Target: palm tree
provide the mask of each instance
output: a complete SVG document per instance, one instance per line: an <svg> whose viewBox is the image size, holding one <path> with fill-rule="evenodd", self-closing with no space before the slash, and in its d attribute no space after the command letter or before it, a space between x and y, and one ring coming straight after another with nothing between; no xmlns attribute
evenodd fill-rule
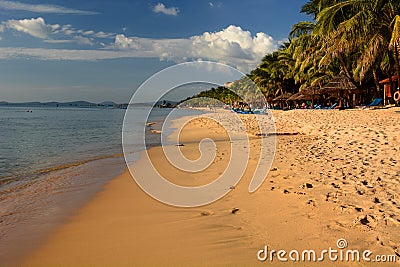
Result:
<svg viewBox="0 0 400 267"><path fill-rule="evenodd" d="M280 48L276 51L272 53L268 54L263 58L261 63L256 69L252 71L250 76L255 83L268 95L271 96L280 94L284 94L289 87L293 92L294 82L294 78L293 80L294 72L295 61L290 49L290 43L283 43Z"/></svg>
<svg viewBox="0 0 400 267"><path fill-rule="evenodd" d="M400 77L399 55L398 55L400 31L400 0L346 0L337 3L322 10L317 17L317 33L322 36L327 36L324 47L327 53L326 62L336 59L340 60L344 68L346 75L350 76L351 72L349 65L345 60L349 59L355 62L355 65L350 65L354 72L353 78L358 76L362 80L367 72L371 71L376 80L376 74L384 58L392 59L396 74Z"/></svg>
<svg viewBox="0 0 400 267"><path fill-rule="evenodd" d="M370 85L373 80L378 92L379 88L379 80L383 74L391 76L394 71L400 79L399 51L400 47L400 0L309 0L302 8L301 12L313 16L313 21L300 22L294 25L290 34L289 41L276 51L265 56L259 66L251 72L250 77L263 91L267 95L283 94L296 83L301 89L311 85L322 85L338 74L344 74L356 84L363 85Z"/></svg>
<svg viewBox="0 0 400 267"><path fill-rule="evenodd" d="M333 0L311 0L302 6L301 12L306 14L314 16L314 20L315 20L320 12L324 9L333 5L341 1Z"/></svg>

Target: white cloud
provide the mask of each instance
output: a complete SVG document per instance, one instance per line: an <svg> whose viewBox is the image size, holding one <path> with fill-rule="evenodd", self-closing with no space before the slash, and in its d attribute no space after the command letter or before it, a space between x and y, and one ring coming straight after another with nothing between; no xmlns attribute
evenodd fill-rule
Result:
<svg viewBox="0 0 400 267"><path fill-rule="evenodd" d="M212 8L219 8L223 5L222 4L221 2L215 3L216 2L212 3L214 2L209 2L209 6Z"/></svg>
<svg viewBox="0 0 400 267"><path fill-rule="evenodd" d="M47 38L50 33L54 30L55 30L60 26L58 25L50 25L46 24L43 18L39 17L39 18L26 19L20 20L9 20L4 23L4 26L10 29L13 29L17 31L23 32L32 36L43 39Z"/></svg>
<svg viewBox="0 0 400 267"><path fill-rule="evenodd" d="M90 61L110 59L125 58L150 58L155 56L152 54L140 51L124 51L90 50L57 49L35 48L0 47L0 59L21 58L30 58L32 57L44 60L60 60L83 61Z"/></svg>
<svg viewBox="0 0 400 267"><path fill-rule="evenodd" d="M9 10L18 10L34 12L39 13L48 13L65 14L69 14L90 15L98 14L100 13L95 12L73 9L55 5L35 4L31 4L23 3L15 1L0 0L0 9Z"/></svg>
<svg viewBox="0 0 400 267"><path fill-rule="evenodd" d="M9 29L28 34L37 38L44 39L45 42L50 43L60 43L75 42L79 44L93 45L93 38L111 38L116 35L112 33L106 33L102 31L98 32L91 30L80 30L76 29L69 24L64 25L54 24L47 24L41 16L37 18L26 19L20 20L10 20L0 23L0 32L4 31L5 29Z"/></svg>
<svg viewBox="0 0 400 267"><path fill-rule="evenodd" d="M73 39L76 40L77 43L80 44L88 45L92 46L93 44L92 40L90 38L81 36L77 35L79 36L74 36Z"/></svg>
<svg viewBox="0 0 400 267"><path fill-rule="evenodd" d="M74 40L64 39L56 39L58 40L51 39L47 39L43 41L46 43L51 43L55 44L64 43L72 43L73 41Z"/></svg>
<svg viewBox="0 0 400 267"><path fill-rule="evenodd" d="M124 35L122 34L118 34L115 38L115 44L118 48L125 49L130 48L139 49L139 48L138 44L135 44L134 39L135 38L128 38Z"/></svg>
<svg viewBox="0 0 400 267"><path fill-rule="evenodd" d="M102 31L100 31L98 32L93 34L94 37L101 38L110 38L115 36L115 34L113 33L106 33Z"/></svg>
<svg viewBox="0 0 400 267"><path fill-rule="evenodd" d="M85 31L79 30L78 32L84 35L93 35L95 32L93 30Z"/></svg>
<svg viewBox="0 0 400 267"><path fill-rule="evenodd" d="M188 58L193 59L204 59L218 61L218 62L230 64L243 70L248 70L256 66L264 55L277 49L279 44L270 36L262 32L258 33L253 37L249 31L245 31L238 27L232 25L221 31L217 32L206 32L201 35L195 36L185 39L156 39L132 37L127 37L122 34L116 36L115 41L115 47L125 50L129 49L139 51L150 51L162 60L169 60L177 62L186 61Z"/></svg>
<svg viewBox="0 0 400 267"><path fill-rule="evenodd" d="M153 7L153 12L158 13L162 13L166 15L178 16L179 10L177 7L172 7L168 8L162 3L158 3L157 5Z"/></svg>
<svg viewBox="0 0 400 267"><path fill-rule="evenodd" d="M274 40L271 36L261 32L253 35L248 31L243 30L239 27L232 25L218 32L206 32L202 34L183 39L158 39L134 37L128 37L123 34L116 35L114 43L111 45L101 44L104 48L100 50L78 50L18 48L0 48L0 58L30 57L34 57L46 60L99 60L117 58L158 58L161 60L167 60L179 63L194 60L209 60L227 64L237 68L243 72L247 72L257 66L264 55L277 49L280 42ZM70 38L54 40L44 40L52 43L73 41L88 45L93 45L93 35L86 36L80 35L74 35ZM58 26L57 30L63 32L72 30L78 32L70 26Z"/></svg>

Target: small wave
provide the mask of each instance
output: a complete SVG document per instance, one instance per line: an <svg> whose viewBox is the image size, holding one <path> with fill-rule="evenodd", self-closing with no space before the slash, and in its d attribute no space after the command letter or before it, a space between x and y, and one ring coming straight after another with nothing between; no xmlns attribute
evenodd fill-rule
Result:
<svg viewBox="0 0 400 267"><path fill-rule="evenodd" d="M50 167L16 175L12 175L0 177L0 188L5 187L3 186L9 185L15 182L24 181L26 182L11 188L7 188L3 190L0 190L0 196L5 193L16 190L28 187L30 184L34 183L35 178L37 178L41 176L49 173L66 169L79 166L85 164L95 161L104 159L113 158L123 157L122 153L100 156L89 159L61 165ZM33 181L27 181L28 178ZM0 199L1 201L1 196Z"/></svg>
<svg viewBox="0 0 400 267"><path fill-rule="evenodd" d="M122 157L123 155L122 153L118 153L118 154L109 155L92 158L88 160L79 161L74 163L71 163L63 165L53 167L36 171L32 174L43 174L55 171L69 168L78 166L84 164L94 161L103 159L112 158Z"/></svg>

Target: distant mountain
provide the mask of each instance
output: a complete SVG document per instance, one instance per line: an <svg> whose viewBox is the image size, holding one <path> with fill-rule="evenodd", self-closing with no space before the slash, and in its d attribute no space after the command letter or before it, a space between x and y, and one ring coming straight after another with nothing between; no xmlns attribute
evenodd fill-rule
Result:
<svg viewBox="0 0 400 267"><path fill-rule="evenodd" d="M136 103L129 104L129 106L139 107L142 106L153 106L153 105L157 107L160 106L168 104L174 106L178 104L180 102L175 101L165 100L160 100L162 101L157 101L155 104L150 102Z"/></svg>
<svg viewBox="0 0 400 267"><path fill-rule="evenodd" d="M62 102L26 102L16 103L4 101L0 101L0 106L6 106L27 107L80 107L84 108L91 107L113 107L117 108L121 105L115 103L111 101L107 101L100 103L99 104L86 101L82 101Z"/></svg>
<svg viewBox="0 0 400 267"><path fill-rule="evenodd" d="M16 103L12 103L4 101L2 101L1 103L0 101L0 105L3 106L27 106L31 107L35 106L39 106L42 104L39 102L32 102Z"/></svg>
<svg viewBox="0 0 400 267"><path fill-rule="evenodd" d="M109 106L117 106L118 104L114 102L110 101L107 101L100 103L100 105Z"/></svg>
<svg viewBox="0 0 400 267"><path fill-rule="evenodd" d="M131 104L123 103L125 104L120 104L110 101L106 101L99 103L95 103L84 101L60 102L24 102L16 103L14 102L0 101L0 106L28 107L68 107L91 108L116 108L127 109L128 105L133 107L138 106L138 107L143 106L152 106L152 103L139 103ZM159 101L154 105L157 107L175 107L179 102L167 100L163 101Z"/></svg>

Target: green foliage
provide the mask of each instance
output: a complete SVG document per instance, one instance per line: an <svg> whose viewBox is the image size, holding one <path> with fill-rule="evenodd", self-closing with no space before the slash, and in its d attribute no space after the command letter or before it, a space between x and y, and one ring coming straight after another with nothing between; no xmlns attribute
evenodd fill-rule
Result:
<svg viewBox="0 0 400 267"><path fill-rule="evenodd" d="M290 42L285 44L276 51L265 56L259 66L251 72L250 78L269 96L291 92L313 85L323 85L336 75L343 74L352 80L355 84L363 86L378 85L379 80L395 74L400 75L399 57L400 41L400 0L309 0L300 11L314 17L313 21L300 22L294 25L290 34Z"/></svg>
<svg viewBox="0 0 400 267"><path fill-rule="evenodd" d="M226 88L221 86L222 87L212 88L210 90L204 91L192 97L187 98L186 100L180 102L190 106L205 106L209 105L214 106L220 106L225 104L230 105L237 101L241 101L241 98L234 92Z"/></svg>
<svg viewBox="0 0 400 267"><path fill-rule="evenodd" d="M235 81L227 88L222 86L208 90L202 92L181 102L189 106L206 106L208 105L213 106L232 105L239 102L250 104L258 106L257 104L265 104L265 99L264 95L253 81L249 77L245 76L239 80Z"/></svg>
<svg viewBox="0 0 400 267"><path fill-rule="evenodd" d="M233 83L230 88L236 94L225 88L218 88L203 92L201 96L214 98L228 104L232 103L240 98L250 101L260 101L260 91L254 89L255 84L266 97L272 97L289 92L295 93L304 88L317 85L322 86L338 74L343 74L359 86L369 87L374 86L377 92L379 88L379 80L390 77L394 74L400 76L399 54L400 46L400 0L310 0L302 7L301 12L312 16L314 20L300 22L294 25L289 37L289 42L285 43L275 52L265 55L259 66L246 77Z"/></svg>

